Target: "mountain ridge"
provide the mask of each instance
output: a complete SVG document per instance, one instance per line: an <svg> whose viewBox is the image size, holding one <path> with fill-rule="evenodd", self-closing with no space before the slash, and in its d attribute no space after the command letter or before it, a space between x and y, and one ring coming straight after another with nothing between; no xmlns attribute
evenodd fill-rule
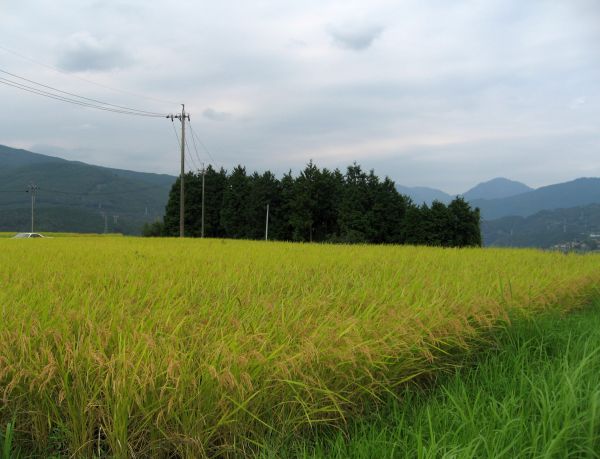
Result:
<svg viewBox="0 0 600 459"><path fill-rule="evenodd" d="M409 187L396 184L396 188L398 192L411 198L414 203L418 205L425 203L429 205L435 200L442 202L445 204L449 203L454 198L451 195L441 190L429 187L422 187L418 186L414 187Z"/></svg>
<svg viewBox="0 0 600 459"><path fill-rule="evenodd" d="M542 210L550 210L583 206L600 202L600 178L590 177L583 177L566 182L544 186L528 192L504 198L487 200L483 199L477 199L470 201L471 205L479 207L483 220L491 220L509 216L520 216L525 217L536 213Z"/></svg>
<svg viewBox="0 0 600 459"><path fill-rule="evenodd" d="M170 189L176 178L172 176L92 165L4 146L0 146L0 218L0 231L24 231L27 227L20 216L30 213L29 195L25 192L29 183L35 183L39 188L36 199L36 207L39 211L38 228L45 231L61 231L102 232L105 228L105 215L109 231L130 234L140 234L143 224L162 218ZM101 222L90 227L89 221Z"/></svg>
<svg viewBox="0 0 600 459"><path fill-rule="evenodd" d="M471 201L478 199L496 199L519 195L533 190L534 189L520 182L501 177L497 177L478 184L461 195L467 200Z"/></svg>
<svg viewBox="0 0 600 459"><path fill-rule="evenodd" d="M533 190L534 189L520 182L502 177L497 177L487 181L481 182L463 193L452 195L436 188L418 186L410 187L396 184L396 188L400 193L410 197L414 203L419 205L423 203L430 205L435 200L447 204L457 196L462 196L468 201L472 201L476 199L494 199L508 197L516 195Z"/></svg>
<svg viewBox="0 0 600 459"><path fill-rule="evenodd" d="M503 178L494 179L477 185L462 195L472 206L480 209L482 219L487 221L512 216L526 217L541 211L584 206L600 202L600 178L592 177L581 177L570 181L548 185L539 188L533 189L522 183ZM515 194L509 196L489 199L477 198L471 196L497 194L498 190L493 188L499 182L509 187ZM417 201L410 194L412 189L408 187L397 186L397 189ZM518 193L518 191L528 189L528 191ZM441 193L445 193L440 190L435 190ZM425 201L428 205L432 202ZM451 199L450 195L444 194Z"/></svg>

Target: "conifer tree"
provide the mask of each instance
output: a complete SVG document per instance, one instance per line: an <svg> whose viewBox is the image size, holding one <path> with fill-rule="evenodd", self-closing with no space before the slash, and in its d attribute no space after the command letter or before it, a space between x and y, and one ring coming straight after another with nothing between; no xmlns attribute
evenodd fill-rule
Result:
<svg viewBox="0 0 600 459"><path fill-rule="evenodd" d="M222 168L217 172L210 164L205 171L205 216L204 220L205 228L205 237L225 237L225 231L221 224L221 210L223 206L225 188L227 187L228 179L226 171Z"/></svg>
<svg viewBox="0 0 600 459"><path fill-rule="evenodd" d="M452 241L450 245L457 247L472 246L481 246L480 217L480 213L478 208L472 210L469 204L465 201L463 197L457 197L449 204L448 208L451 216L452 236Z"/></svg>
<svg viewBox="0 0 600 459"><path fill-rule="evenodd" d="M248 204L248 195L250 187L245 167L238 165L234 169L228 178L227 185L224 190L223 203L220 214L221 218L221 224L225 233L225 237L236 238L243 238L247 236L247 215L246 208Z"/></svg>
<svg viewBox="0 0 600 459"><path fill-rule="evenodd" d="M270 220L269 227L270 239L277 240L291 241L293 238L293 227L290 221L292 214L295 189L295 180L291 170L284 174L279 184L280 195L277 209Z"/></svg>
<svg viewBox="0 0 600 459"><path fill-rule="evenodd" d="M249 178L249 192L247 200L246 213L246 226L245 237L251 239L263 239L265 232L266 208L268 203L269 207L270 220L277 220L281 197L280 184L272 172L268 171L260 175L256 172Z"/></svg>
<svg viewBox="0 0 600 459"><path fill-rule="evenodd" d="M367 182L367 176L362 170L360 166L355 163L348 167L345 176L343 191L341 198L339 214L340 240L349 243L368 242L373 232L371 225L372 219L370 201L370 197L371 191Z"/></svg>
<svg viewBox="0 0 600 459"><path fill-rule="evenodd" d="M290 214L289 221L292 228L292 240L299 241L308 241L312 242L315 223L315 219L317 212L317 189L319 181L320 171L311 160L294 182L294 188L290 205Z"/></svg>
<svg viewBox="0 0 600 459"><path fill-rule="evenodd" d="M296 178L289 171L279 181L271 171L248 176L244 167L238 165L229 175L222 168L218 173L209 165L205 175L205 236L257 239L264 239L266 207L269 203L269 240L324 241L355 243L400 243L460 247L481 245L480 220L479 209L474 209L462 198L457 198L448 205L435 201L430 205L417 206L410 199L398 193L393 181L388 178L380 180L372 169L367 175L356 162L343 174L338 170L319 169L311 160ZM202 207L202 174L187 173L186 178L186 212L185 216L186 236L197 236L201 235ZM175 236L179 235L179 178L172 186L162 225L146 226L144 234Z"/></svg>

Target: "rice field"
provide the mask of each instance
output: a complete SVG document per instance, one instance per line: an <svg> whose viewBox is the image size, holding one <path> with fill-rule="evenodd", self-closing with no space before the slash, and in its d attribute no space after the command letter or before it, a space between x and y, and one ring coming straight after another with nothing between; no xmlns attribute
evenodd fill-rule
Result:
<svg viewBox="0 0 600 459"><path fill-rule="evenodd" d="M342 426L382 398L400 394L404 384L456 365L454 356L478 345L489 331L515 315L531 316L557 308L564 312L582 305L596 291L600 277L600 257L559 254L528 250L445 249L390 246L345 246L212 240L67 237L41 240L0 240L0 426L14 425L13 444L26 454L117 457L159 457L248 456L260 450L266 437L297 435L325 426Z"/></svg>
<svg viewBox="0 0 600 459"><path fill-rule="evenodd" d="M379 459L412 458L419 459L462 458L522 459L541 458L600 458L600 388L597 381L600 370L600 300L596 299L582 310L568 315L552 313L530 320L519 320L494 334L494 344L466 357L462 367L436 378L436 383L425 387L410 385L402 392L400 400L389 396L386 403L377 405L370 413L351 422L343 432L332 430L309 437L280 441L263 450L260 457L264 459L296 458L311 459Z"/></svg>

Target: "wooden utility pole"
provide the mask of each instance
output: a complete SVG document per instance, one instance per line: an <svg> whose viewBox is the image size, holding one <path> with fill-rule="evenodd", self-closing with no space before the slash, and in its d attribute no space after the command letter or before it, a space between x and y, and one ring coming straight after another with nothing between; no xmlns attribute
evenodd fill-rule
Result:
<svg viewBox="0 0 600 459"><path fill-rule="evenodd" d="M107 216L106 212L101 212L101 214L104 220L104 228L103 233L106 234L108 233L108 223Z"/></svg>
<svg viewBox="0 0 600 459"><path fill-rule="evenodd" d="M30 193L31 197L31 233L35 232L34 231L34 212L36 193L39 187L32 183L28 186L28 192Z"/></svg>
<svg viewBox="0 0 600 459"><path fill-rule="evenodd" d="M201 226L201 238L204 238L204 231L205 209L205 170L204 163L202 163L202 195Z"/></svg>
<svg viewBox="0 0 600 459"><path fill-rule="evenodd" d="M179 235L182 239L184 236L184 224L185 202L185 187L184 183L185 165L185 119L190 120L190 115L185 113L185 106L183 103L181 114L173 115L173 114L166 116L172 120L178 118L181 122L181 154L180 185L180 228Z"/></svg>
<svg viewBox="0 0 600 459"><path fill-rule="evenodd" d="M265 240L268 240L268 235L269 217L269 204L267 204L266 209L266 216L265 235Z"/></svg>

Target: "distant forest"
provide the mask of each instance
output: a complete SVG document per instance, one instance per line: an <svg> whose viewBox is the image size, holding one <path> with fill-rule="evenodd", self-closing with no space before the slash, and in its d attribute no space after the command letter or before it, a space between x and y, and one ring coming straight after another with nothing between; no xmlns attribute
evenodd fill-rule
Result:
<svg viewBox="0 0 600 459"><path fill-rule="evenodd" d="M393 181L388 178L380 179L372 170L367 173L357 164L350 165L346 171L322 169L310 162L296 178L289 172L279 179L271 172L247 174L245 167L238 166L229 173L223 169L217 171L209 165L205 172L205 203L204 236L213 238L264 239L267 204L269 205L269 240L319 242L419 244L450 247L481 246L480 220L479 209L472 209L464 199L458 197L447 205L436 201L429 206L416 204L398 192ZM202 172L185 175L185 235L193 237L201 237L202 187ZM177 236L179 232L179 195L180 179L176 180L171 190L163 221L147 224L142 232L146 236Z"/></svg>

